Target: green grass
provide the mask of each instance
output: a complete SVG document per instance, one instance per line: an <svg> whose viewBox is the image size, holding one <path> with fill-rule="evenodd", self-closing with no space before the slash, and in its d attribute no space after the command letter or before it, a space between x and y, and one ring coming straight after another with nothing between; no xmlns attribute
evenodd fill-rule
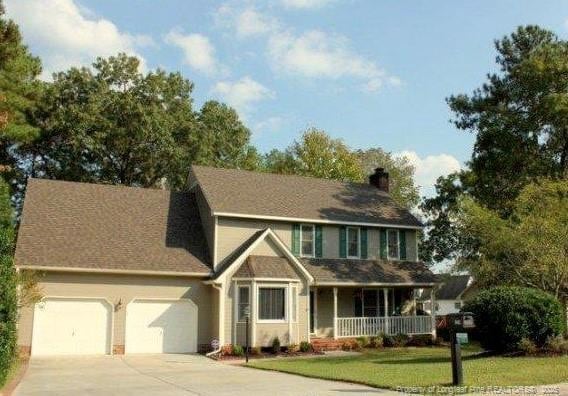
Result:
<svg viewBox="0 0 568 396"><path fill-rule="evenodd" d="M378 350L367 350L360 355L339 357L321 357L306 359L283 359L251 361L248 366L263 369L281 371L311 377L359 383L381 388L395 389L400 386L415 386L419 387L434 386L446 386L452 383L449 348L439 347L425 347L423 348L394 348ZM558 357L523 357L477 356L478 348L470 346L462 349L464 378L464 384L471 386L511 386L553 384L568 381L568 356Z"/></svg>

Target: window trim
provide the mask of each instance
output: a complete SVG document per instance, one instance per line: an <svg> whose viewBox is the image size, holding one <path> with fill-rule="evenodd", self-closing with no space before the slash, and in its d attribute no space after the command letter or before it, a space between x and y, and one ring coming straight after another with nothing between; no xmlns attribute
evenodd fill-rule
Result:
<svg viewBox="0 0 568 396"><path fill-rule="evenodd" d="M266 323L264 324L273 323L287 323L289 316L289 301L288 284L264 284L262 285L257 285L257 294L256 292L257 299L256 303L257 309L257 323ZM284 289L284 319L261 319L260 312L260 289Z"/></svg>
<svg viewBox="0 0 568 396"><path fill-rule="evenodd" d="M242 285L237 284L236 287L236 319L237 317L236 323L245 323L245 320L239 318L241 301L240 300L240 288L244 288L248 289L249 302L248 302L250 314L249 321L252 322L252 301L251 289L250 285L246 284L240 284Z"/></svg>
<svg viewBox="0 0 568 396"><path fill-rule="evenodd" d="M347 260L348 259L359 259L361 256L361 228L359 227L351 226L347 226L346 229L346 251L345 251ZM351 229L356 229L357 231L357 255L355 256L350 256L349 253L349 230Z"/></svg>
<svg viewBox="0 0 568 396"><path fill-rule="evenodd" d="M386 245L387 256L387 260L400 260L400 239L399 230L397 229L387 229L386 232L387 232ZM397 244L397 248L398 253L396 257L391 257L390 253L389 244L389 233L392 233L390 232L394 232L396 236Z"/></svg>
<svg viewBox="0 0 568 396"><path fill-rule="evenodd" d="M311 258L315 257L315 247L316 243L315 238L315 225L313 224L307 224L304 223L300 224L300 237L299 239L300 257L306 257ZM305 255L303 252L303 228L305 227L311 227L312 237L312 253L309 255Z"/></svg>

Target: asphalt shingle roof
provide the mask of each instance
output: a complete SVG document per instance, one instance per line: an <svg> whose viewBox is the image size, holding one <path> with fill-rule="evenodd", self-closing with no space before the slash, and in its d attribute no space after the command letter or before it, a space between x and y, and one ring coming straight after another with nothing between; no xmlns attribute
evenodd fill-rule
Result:
<svg viewBox="0 0 568 396"><path fill-rule="evenodd" d="M392 225L421 226L423 225L407 210L396 204L388 194L368 184L343 182L339 181L291 175L282 175L231 169L226 169L198 166L193 165L190 174L190 182L198 182L208 202L214 212L227 212L245 215L270 216L304 219L387 224Z"/></svg>
<svg viewBox="0 0 568 396"><path fill-rule="evenodd" d="M34 179L29 179L21 223L19 230L15 258L16 264L21 267L32 266L96 269L154 271L207 274L211 272L207 250L194 194L150 189Z"/></svg>
<svg viewBox="0 0 568 396"><path fill-rule="evenodd" d="M250 255L235 273L234 277L241 278L276 278L299 279L298 275L287 258L270 256L262 256Z"/></svg>
<svg viewBox="0 0 568 396"><path fill-rule="evenodd" d="M456 299L465 291L468 286L468 283L470 279L470 275L454 275L452 276L439 278L443 282L440 288L437 290L435 295L437 299L446 300L452 300Z"/></svg>

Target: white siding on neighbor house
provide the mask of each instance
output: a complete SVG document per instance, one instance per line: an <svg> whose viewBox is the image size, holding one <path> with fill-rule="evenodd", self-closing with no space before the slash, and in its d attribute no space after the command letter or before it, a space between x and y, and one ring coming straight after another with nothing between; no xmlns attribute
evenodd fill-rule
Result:
<svg viewBox="0 0 568 396"><path fill-rule="evenodd" d="M435 303L437 307L437 309L435 313L437 315L445 315L453 313L457 313L459 312L461 308L456 308L454 304L459 303L463 306L463 301L461 300L436 300Z"/></svg>

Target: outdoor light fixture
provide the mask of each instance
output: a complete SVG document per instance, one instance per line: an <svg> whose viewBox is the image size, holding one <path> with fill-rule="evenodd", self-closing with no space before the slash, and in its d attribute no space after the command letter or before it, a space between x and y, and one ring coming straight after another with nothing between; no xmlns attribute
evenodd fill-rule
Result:
<svg viewBox="0 0 568 396"><path fill-rule="evenodd" d="M120 297L118 301L114 306L114 310L115 312L119 311L122 307L122 300Z"/></svg>

